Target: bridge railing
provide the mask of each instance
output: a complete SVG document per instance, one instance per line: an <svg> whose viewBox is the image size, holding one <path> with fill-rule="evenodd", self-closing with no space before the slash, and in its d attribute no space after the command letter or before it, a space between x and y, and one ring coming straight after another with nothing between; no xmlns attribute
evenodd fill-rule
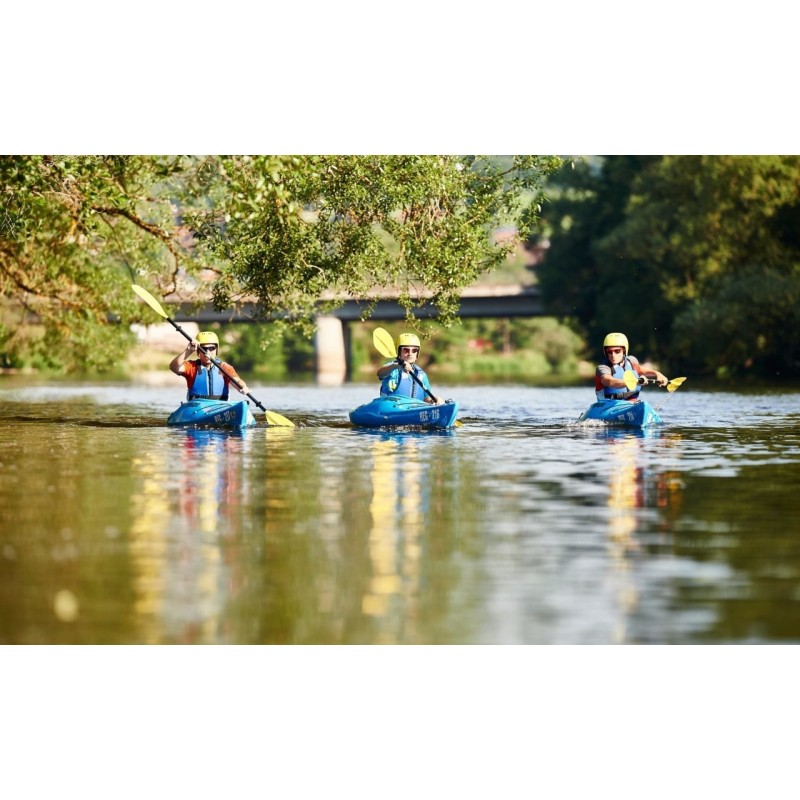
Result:
<svg viewBox="0 0 800 800"><path fill-rule="evenodd" d="M538 286L506 285L470 287L462 293L458 314L462 318L532 317L544 315ZM324 301L341 300L341 306L324 314L346 322L360 321L363 313L373 303L369 319L377 321L392 321L406 319L406 312L394 296L377 294L366 299L326 297ZM174 309L174 318L178 321L194 321L200 323L251 323L261 321L256 318L256 304L247 302L238 304L231 309L216 311L210 303L200 305L193 302L170 303ZM414 308L414 315L423 319L437 318L438 313L435 307L429 304L423 304Z"/></svg>
<svg viewBox="0 0 800 800"><path fill-rule="evenodd" d="M350 374L351 357L347 324L363 321L361 316L369 309L369 322L398 321L406 319L406 310L398 303L396 295L375 293L365 300L349 297L325 297L325 301L342 301L336 309L319 314L316 319L315 354L317 382L324 385L341 385ZM538 286L506 285L470 287L462 293L458 314L462 318L541 317L544 313ZM171 315L177 322L196 322L201 326L213 323L258 323L256 303L239 303L231 309L216 311L210 303L170 302L166 301L172 308ZM435 319L438 315L437 308L427 303L414 308L414 315L421 319Z"/></svg>

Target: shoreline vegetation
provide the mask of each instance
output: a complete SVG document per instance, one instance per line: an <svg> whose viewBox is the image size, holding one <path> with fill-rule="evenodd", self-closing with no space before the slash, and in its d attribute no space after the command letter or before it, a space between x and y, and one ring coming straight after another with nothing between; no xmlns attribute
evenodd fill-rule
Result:
<svg viewBox="0 0 800 800"><path fill-rule="evenodd" d="M572 330L554 318L465 320L447 329L429 322L420 333L423 342L421 364L440 385L505 385L514 384L549 388L574 386L591 388L596 362L586 357L588 347ZM236 365L238 371L252 382L284 384L312 384L316 379L313 341L290 329L267 331L271 344L263 350L260 344L264 326L248 325L213 326L223 342L222 357ZM67 373L31 366L0 368L0 380L17 378L58 384L84 380L102 383L141 382L153 385L170 385L174 379L167 367L170 359L181 349L182 342L171 328L161 340L147 344L140 342L133 345L124 360L104 373ZM372 347L372 332L379 323L369 321L350 325L351 370L347 383L371 383L383 359ZM706 376L693 376L692 384L695 388L727 390L734 388L767 388L800 389L800 381L744 375L737 380ZM646 367L659 369L671 375L680 365L664 365L642 358ZM393 336L412 327L401 323L383 323Z"/></svg>
<svg viewBox="0 0 800 800"><path fill-rule="evenodd" d="M421 366L435 375L438 383L496 383L521 382L548 385L580 384L593 375L595 365L581 357L582 341L564 325L551 318L466 320L447 329L433 322L415 326L402 323L367 322L349 325L350 381L372 381L377 369L385 360L372 346L372 332L377 325L385 326L394 339L401 331L414 330L422 340ZM314 341L291 329L267 325L231 325L214 328L222 341L221 356L253 378L267 382L314 381L316 373ZM156 368L165 355L174 355L181 343L177 341L170 348L168 339L151 348L135 347L127 362L132 365L145 364Z"/></svg>
<svg viewBox="0 0 800 800"><path fill-rule="evenodd" d="M0 291L0 368L36 368L56 374L117 374L144 329L152 332L153 312L130 288L133 282L160 300L213 304L220 311L248 299L260 324L216 327L231 363L268 381L314 373L313 324L340 297L375 299L376 287L391 287L407 319L389 327L416 331L424 343L420 361L443 381L515 381L550 384L580 380L602 354L600 344L608 331L624 331L636 356L667 374L701 376L731 387L743 382L800 380L800 235L800 156L414 156L268 155L212 156L0 156L0 271L6 277ZM458 319L464 292L471 286L509 282L536 286L543 317L487 320ZM365 331L383 323L378 319L346 327L350 374L357 376L377 359ZM424 300L436 310L436 321L411 319Z"/></svg>

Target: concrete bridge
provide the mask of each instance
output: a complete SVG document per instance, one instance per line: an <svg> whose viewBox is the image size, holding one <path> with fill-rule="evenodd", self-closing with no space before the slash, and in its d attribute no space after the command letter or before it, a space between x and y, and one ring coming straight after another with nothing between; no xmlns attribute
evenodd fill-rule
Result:
<svg viewBox="0 0 800 800"><path fill-rule="evenodd" d="M405 320L406 313L395 297L382 292L366 300L346 298L340 307L316 318L315 347L318 383L325 385L341 385L350 374L350 324L362 321L360 317L374 297L378 298L370 313L369 322ZM462 294L458 315L462 318L536 317L544 315L538 287L518 284L468 287ZM243 302L232 309L217 312L210 304L200 307L190 303L173 304L172 317L178 322L195 322L201 325L208 323L255 323L255 304ZM428 303L414 308L414 315L422 319L432 319L438 316L437 310Z"/></svg>

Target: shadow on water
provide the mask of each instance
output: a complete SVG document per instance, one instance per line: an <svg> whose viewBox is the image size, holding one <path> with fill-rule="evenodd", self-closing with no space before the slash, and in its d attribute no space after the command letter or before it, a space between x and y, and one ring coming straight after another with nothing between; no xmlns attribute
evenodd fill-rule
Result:
<svg viewBox="0 0 800 800"><path fill-rule="evenodd" d="M382 427L371 428L365 427L350 426L355 436L375 437L387 440L410 438L449 437L456 435L456 428L443 429L439 428L426 428L410 426Z"/></svg>
<svg viewBox="0 0 800 800"><path fill-rule="evenodd" d="M58 419L47 419L25 415L18 415L11 417L6 417L5 421L11 424L16 423L39 424L51 425L55 423L67 426L78 426L98 428L143 428L166 427L166 422L161 418L143 419L139 416L129 418L119 417L112 420L98 419L89 420L65 416Z"/></svg>

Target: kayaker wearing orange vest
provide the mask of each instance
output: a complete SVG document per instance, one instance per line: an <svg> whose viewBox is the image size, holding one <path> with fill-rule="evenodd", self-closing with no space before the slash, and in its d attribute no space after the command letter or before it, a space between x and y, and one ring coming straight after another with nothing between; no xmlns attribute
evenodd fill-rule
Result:
<svg viewBox="0 0 800 800"><path fill-rule="evenodd" d="M637 400L639 395L639 385L643 384L648 379L655 379L660 386L666 386L668 382L667 378L657 370L645 370L641 365L636 357L628 354L628 339L624 334L615 332L607 334L603 343L603 349L607 360L596 367L595 386L597 400ZM629 370L633 371L639 378L639 384L632 391L627 388L623 378L624 372Z"/></svg>
<svg viewBox="0 0 800 800"><path fill-rule="evenodd" d="M229 393L230 377L235 378L242 387L237 387L244 394L248 394L249 390L246 384L238 375L233 367L225 362L221 362L224 372L212 362L210 356L218 359L219 341L217 334L212 331L203 331L198 333L195 341L190 342L186 349L175 357L170 363L169 367L172 372L185 378L187 383L187 399L200 398L228 400ZM198 356L198 360L187 360L195 352ZM198 344L204 348L199 350Z"/></svg>

